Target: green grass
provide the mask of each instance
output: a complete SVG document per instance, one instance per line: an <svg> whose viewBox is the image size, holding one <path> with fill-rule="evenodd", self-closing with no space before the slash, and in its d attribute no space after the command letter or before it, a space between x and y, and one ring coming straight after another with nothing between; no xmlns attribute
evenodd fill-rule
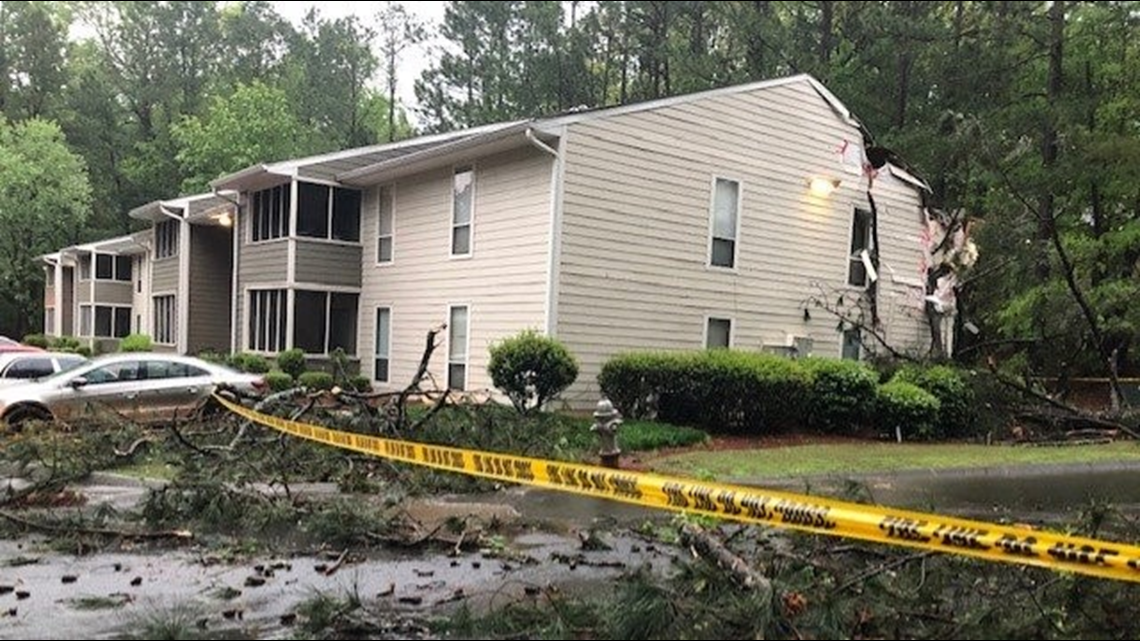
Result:
<svg viewBox="0 0 1140 641"><path fill-rule="evenodd" d="M1104 462L1140 462L1140 445L1128 442L1110 444L1055 447L990 446L969 444L903 444L887 443L825 444L759 449L686 452L657 458L651 463L655 471L723 479L734 478L785 478L815 475L837 475L914 470L1054 464L1074 464Z"/></svg>

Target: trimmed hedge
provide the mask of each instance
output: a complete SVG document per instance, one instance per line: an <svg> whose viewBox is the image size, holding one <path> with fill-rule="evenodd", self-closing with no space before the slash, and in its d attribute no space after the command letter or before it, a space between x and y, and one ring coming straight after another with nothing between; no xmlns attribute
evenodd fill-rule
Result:
<svg viewBox="0 0 1140 641"><path fill-rule="evenodd" d="M978 418L976 407L976 396L973 388L962 371L945 365L925 367L914 365L907 365L900 369L890 380L913 384L927 391L940 401L940 410L935 426L936 432L933 436L940 438L960 437L974 433Z"/></svg>
<svg viewBox="0 0 1140 641"><path fill-rule="evenodd" d="M50 340L50 348L62 352L79 352L80 344L78 338L71 336L60 336Z"/></svg>
<svg viewBox="0 0 1140 641"><path fill-rule="evenodd" d="M288 374L295 379L299 377L306 371L307 367L304 351L298 348L294 348L278 353L276 359L277 367L282 371Z"/></svg>
<svg viewBox="0 0 1140 641"><path fill-rule="evenodd" d="M29 346L47 349L50 345L49 338L43 334L30 334L23 337L22 343Z"/></svg>
<svg viewBox="0 0 1140 641"><path fill-rule="evenodd" d="M367 393L372 391L372 385L371 380L366 376L360 375L350 376L347 382L348 387L353 390L360 393Z"/></svg>
<svg viewBox="0 0 1140 641"><path fill-rule="evenodd" d="M875 409L876 393L880 376L870 367L861 361L817 358L809 358L801 361L811 378L811 410L809 414L810 423L821 431L850 433L867 423Z"/></svg>
<svg viewBox="0 0 1140 641"><path fill-rule="evenodd" d="M525 330L491 346L489 352L488 372L495 387L504 393L520 414L527 414L539 408L566 389L576 380L579 370L575 359L560 341L531 330Z"/></svg>
<svg viewBox="0 0 1140 641"><path fill-rule="evenodd" d="M266 383L273 392L278 392L288 390L294 386L294 378L288 373L274 368L265 374L265 379Z"/></svg>
<svg viewBox="0 0 1140 641"><path fill-rule="evenodd" d="M904 381L894 380L879 387L877 397L877 411L880 426L893 431L896 427L900 428L904 437L915 437L929 439L937 436L937 425L941 403L934 395L915 385Z"/></svg>
<svg viewBox="0 0 1140 641"><path fill-rule="evenodd" d="M267 373L270 369L267 359L263 355L244 352L239 352L232 355L228 358L229 365L241 371L249 373Z"/></svg>
<svg viewBox="0 0 1140 641"><path fill-rule="evenodd" d="M808 398L811 380L806 370L796 362L775 355L719 349L696 352L660 353L643 352L618 355L604 365L598 379L602 391L626 417L635 418L649 416L655 408L659 420L684 425L695 425L714 432L756 432L773 429L792 423L799 417Z"/></svg>
<svg viewBox="0 0 1140 641"><path fill-rule="evenodd" d="M120 352L148 352L152 350L152 341L150 336L145 334L131 334L121 339L119 347Z"/></svg>
<svg viewBox="0 0 1140 641"><path fill-rule="evenodd" d="M318 371L309 371L302 373L297 379L297 383L301 386L313 390L331 390L334 386L334 379L332 374L328 372Z"/></svg>

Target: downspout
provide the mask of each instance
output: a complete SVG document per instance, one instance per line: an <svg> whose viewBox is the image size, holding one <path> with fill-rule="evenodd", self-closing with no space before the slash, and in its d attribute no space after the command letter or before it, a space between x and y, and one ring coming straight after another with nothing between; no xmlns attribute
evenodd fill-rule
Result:
<svg viewBox="0 0 1140 641"><path fill-rule="evenodd" d="M231 319L230 330L231 353L239 352L238 329L238 267L240 255L239 251L240 241L239 237L240 229L239 225L243 224L243 218L241 214L242 207L239 198L231 198L216 189L212 189L213 195L232 204L235 208L231 230L232 243L231 277Z"/></svg>
<svg viewBox="0 0 1140 641"><path fill-rule="evenodd" d="M550 218L548 254L544 307L545 335L552 337L557 336L558 316L558 290L561 247L561 223L563 202L564 148L565 135L564 131L559 135L558 150L535 137L534 128L526 128L525 135L530 144L553 157L550 182Z"/></svg>

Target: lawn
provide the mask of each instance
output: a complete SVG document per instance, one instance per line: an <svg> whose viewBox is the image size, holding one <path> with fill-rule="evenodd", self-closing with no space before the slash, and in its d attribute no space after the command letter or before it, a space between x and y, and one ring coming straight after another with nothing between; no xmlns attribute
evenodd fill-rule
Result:
<svg viewBox="0 0 1140 641"><path fill-rule="evenodd" d="M789 478L814 475L842 475L881 472L979 467L1002 467L1028 465L1140 462L1140 444L1133 442L1059 447L992 446L969 444L916 444L870 443L816 444L774 448L729 450L698 450L655 458L647 461L654 471L700 477L711 477L723 480L740 479Z"/></svg>

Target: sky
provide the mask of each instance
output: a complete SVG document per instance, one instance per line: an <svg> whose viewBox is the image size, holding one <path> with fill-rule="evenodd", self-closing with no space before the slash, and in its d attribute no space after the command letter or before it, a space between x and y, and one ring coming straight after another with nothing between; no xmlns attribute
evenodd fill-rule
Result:
<svg viewBox="0 0 1140 641"><path fill-rule="evenodd" d="M425 23L428 38L424 43L405 50L401 55L398 77L397 96L408 111L409 120L416 123L415 113L411 111L416 105L413 87L415 81L433 60L432 51L439 45L438 30L444 14L445 1L421 1L403 2L405 10ZM366 24L373 24L377 11L384 5L379 2L325 1L319 2L278 0L271 3L276 11L295 25L299 25L303 17L315 5L323 17L333 18L355 15ZM379 86L379 76L374 82Z"/></svg>

